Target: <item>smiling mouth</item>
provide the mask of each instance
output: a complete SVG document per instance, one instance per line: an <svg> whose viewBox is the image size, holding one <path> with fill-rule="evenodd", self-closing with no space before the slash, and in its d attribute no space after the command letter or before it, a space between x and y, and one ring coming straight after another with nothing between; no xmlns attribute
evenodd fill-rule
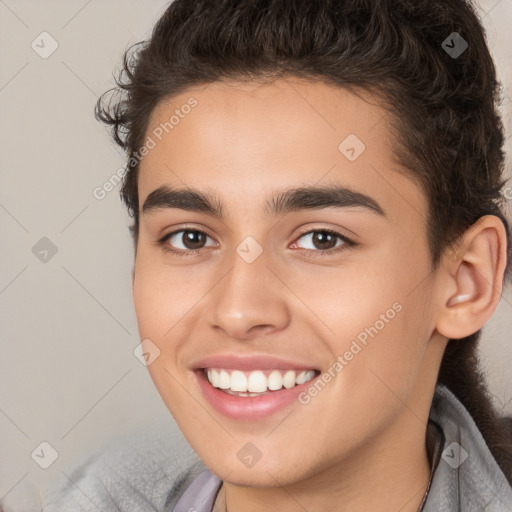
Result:
<svg viewBox="0 0 512 512"><path fill-rule="evenodd" d="M279 369L266 369L250 371L244 371L235 369L213 368L202 368L201 370L204 378L214 387L230 395L244 397L254 397L272 393L284 389L290 389L294 387L308 382L320 374L319 370L314 369L297 371L293 370Z"/></svg>

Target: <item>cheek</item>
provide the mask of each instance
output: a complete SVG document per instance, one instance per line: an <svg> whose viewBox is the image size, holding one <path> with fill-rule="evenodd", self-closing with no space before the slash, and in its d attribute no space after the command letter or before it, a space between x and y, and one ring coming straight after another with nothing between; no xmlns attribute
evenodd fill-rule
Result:
<svg viewBox="0 0 512 512"><path fill-rule="evenodd" d="M414 262L407 251L399 253L391 246L377 257L356 268L337 269L313 285L305 277L298 281L296 290L303 290L309 308L316 316L312 318L327 337L323 338L334 358L344 356L343 378L339 379L339 385L355 386L368 397L380 390L386 392L384 383L404 397L413 386L421 365L422 356L429 338L428 290L425 278L429 273L428 259L415 258Z"/></svg>
<svg viewBox="0 0 512 512"><path fill-rule="evenodd" d="M399 276L394 275L395 270L383 261L369 262L365 265L355 265L318 271L314 276L305 274L287 277L297 295L303 299L310 312L311 321L315 322L319 327L328 327L329 337L334 340L334 348L342 350L347 341L356 337L377 322L381 324L380 317L388 312L386 319L395 319L397 306L393 309L395 303L403 303L404 299Z"/></svg>
<svg viewBox="0 0 512 512"><path fill-rule="evenodd" d="M205 294L208 288L203 279L195 271L187 275L187 270L163 266L160 262L148 263L141 258L137 260L133 290L133 299L140 335L151 338L162 339L172 335L172 330L176 324L180 322L191 313L194 314L194 306Z"/></svg>
<svg viewBox="0 0 512 512"><path fill-rule="evenodd" d="M147 263L139 254L136 266L133 288L133 298L140 338L142 340L149 339L158 347L159 355L147 368L150 375L160 395L171 413L176 418L185 418L187 431L197 414L187 394L182 392L184 388L189 389L191 384L184 381L184 376L182 372L177 372L178 363L177 359L180 352L180 345L184 342L176 339L176 335L180 330L180 326L184 319L188 320L187 312L197 300L195 293L181 273L167 269L164 273L155 263Z"/></svg>

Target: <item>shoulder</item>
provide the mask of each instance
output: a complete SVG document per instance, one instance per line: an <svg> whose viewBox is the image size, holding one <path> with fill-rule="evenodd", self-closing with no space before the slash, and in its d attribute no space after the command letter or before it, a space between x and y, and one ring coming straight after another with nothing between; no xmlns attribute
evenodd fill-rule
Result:
<svg viewBox="0 0 512 512"><path fill-rule="evenodd" d="M98 448L95 452L85 457L68 469L64 469L42 494L43 511L48 512L82 512L94 510L156 512L166 512L171 510L185 490L198 474L206 468L183 438L174 438L161 427L111 441Z"/></svg>

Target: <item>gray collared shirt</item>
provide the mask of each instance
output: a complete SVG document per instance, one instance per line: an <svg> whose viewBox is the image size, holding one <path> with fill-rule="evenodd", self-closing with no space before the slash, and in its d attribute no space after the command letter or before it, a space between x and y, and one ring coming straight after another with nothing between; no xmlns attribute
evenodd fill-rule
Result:
<svg viewBox="0 0 512 512"><path fill-rule="evenodd" d="M25 510L41 510L48 512L211 512L222 481L208 470L183 439L178 441L161 427L153 431L145 431L143 435L121 440L101 452L89 456L83 464L65 471L54 485L42 492L39 507ZM429 416L429 428L427 432L427 448L432 468L431 479L428 492L420 510L424 512L512 512L512 489L492 455L469 413L446 387L437 385ZM23 508L5 508L6 512L26 512Z"/></svg>

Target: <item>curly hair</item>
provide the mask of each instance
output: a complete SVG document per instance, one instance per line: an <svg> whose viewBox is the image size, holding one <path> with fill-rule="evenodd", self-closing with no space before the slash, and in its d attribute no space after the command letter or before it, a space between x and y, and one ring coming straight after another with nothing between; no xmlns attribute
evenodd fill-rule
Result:
<svg viewBox="0 0 512 512"><path fill-rule="evenodd" d="M427 237L434 270L445 251L453 251L467 229L484 215L495 215L501 219L507 231L507 264L504 281L510 277L511 235L504 211L504 132L498 109L501 98L495 68L475 6L468 0L174 0L156 23L150 39L135 44L126 50L116 87L103 94L96 106L96 118L110 126L114 140L127 153L128 171L124 176L121 197L134 221L131 228L136 249L139 229L138 160L133 158L143 143L151 113L159 103L194 86L225 80L266 81L288 75L326 83L353 91L366 91L378 98L390 114L394 157L420 186L428 199ZM438 375L438 383L446 385L469 411L497 462L512 484L512 442L510 433L493 406L478 357L479 331L465 338L449 340ZM443 45L455 33L469 44L460 55L450 54Z"/></svg>

